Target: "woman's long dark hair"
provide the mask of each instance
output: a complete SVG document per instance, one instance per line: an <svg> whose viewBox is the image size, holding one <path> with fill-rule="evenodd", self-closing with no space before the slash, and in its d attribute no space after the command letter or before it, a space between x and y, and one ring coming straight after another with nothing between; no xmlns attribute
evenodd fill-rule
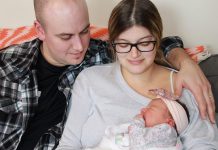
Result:
<svg viewBox="0 0 218 150"><path fill-rule="evenodd" d="M162 36L163 28L162 21L159 13L155 5L149 0L122 0L113 10L110 17L108 25L109 35L109 41L112 42L123 32L131 27L135 25L141 26L147 28L153 36L157 42L156 43L156 47L157 51L155 59L155 62L159 64L165 64L166 59L164 59L162 50L160 50L160 44ZM112 53L113 53L115 57L115 53L114 50Z"/></svg>

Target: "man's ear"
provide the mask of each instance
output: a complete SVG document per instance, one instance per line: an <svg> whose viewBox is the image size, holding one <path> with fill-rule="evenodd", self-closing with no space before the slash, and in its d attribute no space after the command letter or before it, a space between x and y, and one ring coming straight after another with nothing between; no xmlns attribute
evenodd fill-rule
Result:
<svg viewBox="0 0 218 150"><path fill-rule="evenodd" d="M167 122L171 127L175 127L175 121L171 118L169 118L168 117Z"/></svg>
<svg viewBox="0 0 218 150"><path fill-rule="evenodd" d="M45 38L45 33L44 29L40 23L40 21L39 23L36 19L34 22L34 24L36 31L37 34L39 39L43 41Z"/></svg>

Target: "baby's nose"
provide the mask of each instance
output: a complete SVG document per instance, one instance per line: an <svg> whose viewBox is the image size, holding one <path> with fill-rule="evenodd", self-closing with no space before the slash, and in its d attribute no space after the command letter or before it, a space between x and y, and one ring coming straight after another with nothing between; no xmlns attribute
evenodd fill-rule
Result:
<svg viewBox="0 0 218 150"><path fill-rule="evenodd" d="M141 109L141 113L142 115L145 114L148 109L148 107L143 108Z"/></svg>

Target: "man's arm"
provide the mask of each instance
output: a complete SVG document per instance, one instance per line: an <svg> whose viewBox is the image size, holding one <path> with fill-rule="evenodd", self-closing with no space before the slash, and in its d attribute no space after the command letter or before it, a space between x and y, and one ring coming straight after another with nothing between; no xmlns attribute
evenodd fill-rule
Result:
<svg viewBox="0 0 218 150"><path fill-rule="evenodd" d="M185 52L183 48L183 43L180 37L174 36L171 37L167 37L162 40L161 47L162 48L167 60L176 68L179 70L178 75L178 79L176 83L175 94L177 95L181 95L182 88L184 87L188 89L192 92L195 97L199 107L201 115L202 118L205 119L208 113L211 122L215 124L215 105L213 96L210 83L209 82L200 68L197 63L194 62Z"/></svg>

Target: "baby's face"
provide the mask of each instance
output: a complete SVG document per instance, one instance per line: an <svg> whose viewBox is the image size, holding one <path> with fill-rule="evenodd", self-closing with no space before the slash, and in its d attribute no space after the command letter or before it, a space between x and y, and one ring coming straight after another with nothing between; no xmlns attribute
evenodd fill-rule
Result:
<svg viewBox="0 0 218 150"><path fill-rule="evenodd" d="M153 99L145 109L144 107L141 111L141 115L142 115L145 122L145 127L150 127L163 123L167 123L168 121L168 120L172 118L168 109L166 105L163 101L164 100L162 100L158 98L159 99Z"/></svg>

